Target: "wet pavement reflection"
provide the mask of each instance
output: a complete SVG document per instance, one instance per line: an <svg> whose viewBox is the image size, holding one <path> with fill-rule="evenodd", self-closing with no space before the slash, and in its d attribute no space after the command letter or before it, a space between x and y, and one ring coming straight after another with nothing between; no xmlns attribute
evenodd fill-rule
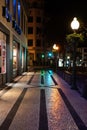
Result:
<svg viewBox="0 0 87 130"><path fill-rule="evenodd" d="M81 97L80 96L78 92L70 90L69 86L57 75L51 70L45 71L47 70L40 70L42 71L28 72L27 72L19 78L17 77L14 81L13 83L7 83L8 88L10 87L10 89L5 89L1 90L0 93L2 93L0 97L1 98L0 103L0 130L21 130L71 130L87 130L87 101ZM81 104L85 104L85 107L81 106ZM83 109L78 109L79 107L80 105ZM85 115L84 113L85 110Z"/></svg>

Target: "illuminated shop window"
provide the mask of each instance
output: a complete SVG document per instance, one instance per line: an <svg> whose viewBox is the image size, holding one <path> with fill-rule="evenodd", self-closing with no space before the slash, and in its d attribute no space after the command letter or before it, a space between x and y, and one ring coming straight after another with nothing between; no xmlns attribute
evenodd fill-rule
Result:
<svg viewBox="0 0 87 130"><path fill-rule="evenodd" d="M1 72L1 65L2 67L1 62L2 59L1 54L1 39L0 42L0 74Z"/></svg>
<svg viewBox="0 0 87 130"><path fill-rule="evenodd" d="M24 48L22 48L22 68L24 68Z"/></svg>
<svg viewBox="0 0 87 130"><path fill-rule="evenodd" d="M0 73L6 73L6 38L5 33L4 35L1 31L0 34Z"/></svg>
<svg viewBox="0 0 87 130"><path fill-rule="evenodd" d="M13 69L17 69L17 46L14 45L13 48Z"/></svg>

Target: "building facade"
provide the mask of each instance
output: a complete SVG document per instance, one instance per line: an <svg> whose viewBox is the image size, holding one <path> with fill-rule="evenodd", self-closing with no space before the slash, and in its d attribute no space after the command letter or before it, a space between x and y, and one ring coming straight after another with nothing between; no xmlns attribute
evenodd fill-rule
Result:
<svg viewBox="0 0 87 130"><path fill-rule="evenodd" d="M85 46L81 47L80 47L76 50L79 52L80 56L77 57L77 65L81 65L82 66L87 67L87 47Z"/></svg>
<svg viewBox="0 0 87 130"><path fill-rule="evenodd" d="M23 5L22 0L0 0L0 85L2 85L6 83L6 82L10 82L17 76L22 74L22 72L26 71L26 62L27 45L27 27L27 18Z"/></svg>
<svg viewBox="0 0 87 130"><path fill-rule="evenodd" d="M28 10L27 16L28 14L28 34L27 38L28 40L28 44L29 60L29 65L40 64L41 62L41 56L44 50L44 37L43 33L44 29L44 0L26 0L28 6L27 10Z"/></svg>

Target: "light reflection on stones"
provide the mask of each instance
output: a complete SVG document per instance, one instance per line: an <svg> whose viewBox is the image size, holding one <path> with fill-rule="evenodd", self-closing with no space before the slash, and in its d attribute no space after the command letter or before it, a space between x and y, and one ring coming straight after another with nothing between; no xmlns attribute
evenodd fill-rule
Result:
<svg viewBox="0 0 87 130"><path fill-rule="evenodd" d="M78 129L71 116L68 110L61 97L58 91L56 90L58 89L48 89L48 91L46 91L47 105L48 121L49 126L49 130L78 130Z"/></svg>

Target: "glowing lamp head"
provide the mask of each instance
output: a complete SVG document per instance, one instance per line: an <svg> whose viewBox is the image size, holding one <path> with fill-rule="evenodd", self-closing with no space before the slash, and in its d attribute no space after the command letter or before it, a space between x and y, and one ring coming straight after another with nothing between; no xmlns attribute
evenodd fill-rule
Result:
<svg viewBox="0 0 87 130"><path fill-rule="evenodd" d="M54 43L53 48L54 50L58 50L60 48L55 44Z"/></svg>
<svg viewBox="0 0 87 130"><path fill-rule="evenodd" d="M71 23L71 28L74 30L78 30L79 26L80 26L79 22L75 16L73 20Z"/></svg>

